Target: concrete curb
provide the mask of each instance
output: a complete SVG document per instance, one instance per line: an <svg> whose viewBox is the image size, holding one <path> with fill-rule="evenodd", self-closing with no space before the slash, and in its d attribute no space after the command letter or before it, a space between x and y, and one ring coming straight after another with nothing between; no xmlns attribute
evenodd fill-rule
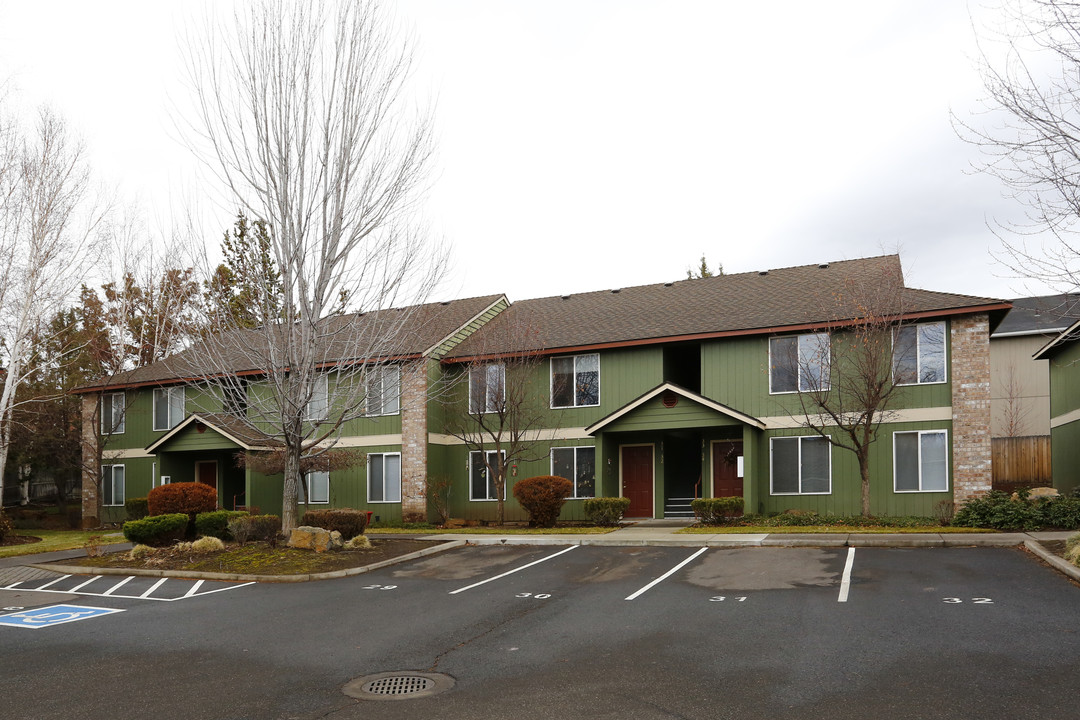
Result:
<svg viewBox="0 0 1080 720"><path fill-rule="evenodd" d="M1046 550L1037 540L1030 539L1024 541L1024 546L1054 568L1076 581L1080 581L1080 569L1056 555Z"/></svg>
<svg viewBox="0 0 1080 720"><path fill-rule="evenodd" d="M342 578L363 574L385 567L464 546L468 544L463 540L455 540L361 567L320 573L313 573L298 575L264 575L173 570L134 569L130 568L95 568L91 566L70 566L42 563L27 564L27 567L67 574L90 574L216 580L224 581L293 583Z"/></svg>

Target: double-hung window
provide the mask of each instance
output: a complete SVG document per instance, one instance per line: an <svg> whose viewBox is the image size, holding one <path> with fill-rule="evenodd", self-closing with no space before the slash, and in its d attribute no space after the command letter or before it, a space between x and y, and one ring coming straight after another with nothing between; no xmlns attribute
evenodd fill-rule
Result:
<svg viewBox="0 0 1080 720"><path fill-rule="evenodd" d="M477 414L497 412L502 409L505 398L505 364L490 364L479 366L471 367L469 371L469 414Z"/></svg>
<svg viewBox="0 0 1080 720"><path fill-rule="evenodd" d="M368 373L366 381L365 414L369 416L392 415L397 414L400 409L400 368L395 365L387 365L371 369Z"/></svg>
<svg viewBox="0 0 1080 720"><path fill-rule="evenodd" d="M384 453L380 454L369 454L368 459L368 477L367 490L369 503L395 503L401 501L401 460L400 453Z"/></svg>
<svg viewBox="0 0 1080 720"><path fill-rule="evenodd" d="M319 373L313 380L312 390L305 409L305 420L314 421L322 421L327 419L329 415L329 380L328 375L324 373Z"/></svg>
<svg viewBox="0 0 1080 720"><path fill-rule="evenodd" d="M311 504L329 504L329 471L310 471L305 474L308 496L308 502Z"/></svg>
<svg viewBox="0 0 1080 720"><path fill-rule="evenodd" d="M184 417L185 411L185 390L183 386L178 387L160 388L153 390L153 427L154 431L168 430L176 427Z"/></svg>
<svg viewBox="0 0 1080 720"><path fill-rule="evenodd" d="M497 500L496 479L502 458L506 456L504 450L501 454L494 451L471 451L469 456L470 470L470 500Z"/></svg>
<svg viewBox="0 0 1080 720"><path fill-rule="evenodd" d="M102 504L106 506L123 506L125 502L125 467L122 463L115 465L102 465L101 470Z"/></svg>
<svg viewBox="0 0 1080 720"><path fill-rule="evenodd" d="M771 439L771 457L770 470L772 495L801 494L829 494L831 490L831 444L828 439L818 436L803 436L799 437L775 437Z"/></svg>
<svg viewBox="0 0 1080 720"><path fill-rule="evenodd" d="M947 432L943 430L898 432L893 434L894 444L894 492L943 492L948 490L948 445Z"/></svg>
<svg viewBox="0 0 1080 720"><path fill-rule="evenodd" d="M599 404L600 381L599 376L599 354L593 354L551 358L551 408L561 408L595 406Z"/></svg>
<svg viewBox="0 0 1080 720"><path fill-rule="evenodd" d="M894 331L893 358L893 374L894 382L899 385L944 383L946 379L945 322L934 322L902 326Z"/></svg>
<svg viewBox="0 0 1080 720"><path fill-rule="evenodd" d="M107 393L102 396L101 405L101 415L100 434L105 435L125 433L125 425L126 396L124 392Z"/></svg>
<svg viewBox="0 0 1080 720"><path fill-rule="evenodd" d="M827 390L829 386L830 360L830 337L828 333L816 333L794 336L770 337L769 347L770 377L770 394L784 393Z"/></svg>
<svg viewBox="0 0 1080 720"><path fill-rule="evenodd" d="M595 496L595 447L571 447L567 448L553 448L551 452L551 475L569 479L573 484L573 498L591 498Z"/></svg>

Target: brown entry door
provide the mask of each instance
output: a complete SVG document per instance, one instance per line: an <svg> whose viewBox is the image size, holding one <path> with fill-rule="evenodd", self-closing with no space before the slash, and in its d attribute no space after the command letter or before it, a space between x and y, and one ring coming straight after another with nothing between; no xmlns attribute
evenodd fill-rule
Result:
<svg viewBox="0 0 1080 720"><path fill-rule="evenodd" d="M217 485L217 465L216 461L205 461L196 463L196 470L197 482L208 485L216 489Z"/></svg>
<svg viewBox="0 0 1080 720"><path fill-rule="evenodd" d="M628 446L621 448L621 465L623 493L631 502L625 514L628 517L653 517L653 446Z"/></svg>
<svg viewBox="0 0 1080 720"><path fill-rule="evenodd" d="M724 441L722 442L714 442L712 447L713 487L714 497L731 497L743 495L743 480L739 472L740 461L743 454L743 445L741 441Z"/></svg>

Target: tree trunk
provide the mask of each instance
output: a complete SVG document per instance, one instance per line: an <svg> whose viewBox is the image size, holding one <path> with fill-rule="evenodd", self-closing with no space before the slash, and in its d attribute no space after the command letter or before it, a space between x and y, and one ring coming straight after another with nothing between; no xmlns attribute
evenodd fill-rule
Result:
<svg viewBox="0 0 1080 720"><path fill-rule="evenodd" d="M291 443L286 448L282 501L282 533L287 535L298 526L298 497L300 457L300 448L298 442L295 448Z"/></svg>
<svg viewBox="0 0 1080 720"><path fill-rule="evenodd" d="M858 454L858 458L861 481L861 496L862 516L867 517L871 516L870 495L870 477L868 452L865 450Z"/></svg>

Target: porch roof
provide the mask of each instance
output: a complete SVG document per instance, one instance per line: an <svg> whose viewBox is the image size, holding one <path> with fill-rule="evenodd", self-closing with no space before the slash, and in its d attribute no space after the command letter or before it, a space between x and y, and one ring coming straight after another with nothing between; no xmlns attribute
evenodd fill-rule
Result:
<svg viewBox="0 0 1080 720"><path fill-rule="evenodd" d="M211 413L193 413L171 430L146 448L147 452L154 453L178 437L187 429L193 426L202 425L218 434L245 451L272 450L281 447L280 442L233 416L225 414Z"/></svg>
<svg viewBox="0 0 1080 720"><path fill-rule="evenodd" d="M670 405L665 402L664 407L675 408L680 398L684 398L699 406L742 423L762 430L766 427L765 423L761 420L673 383L664 383L649 391L585 428L587 434L592 435L626 418L643 407L652 400L667 393L674 397L675 402Z"/></svg>

